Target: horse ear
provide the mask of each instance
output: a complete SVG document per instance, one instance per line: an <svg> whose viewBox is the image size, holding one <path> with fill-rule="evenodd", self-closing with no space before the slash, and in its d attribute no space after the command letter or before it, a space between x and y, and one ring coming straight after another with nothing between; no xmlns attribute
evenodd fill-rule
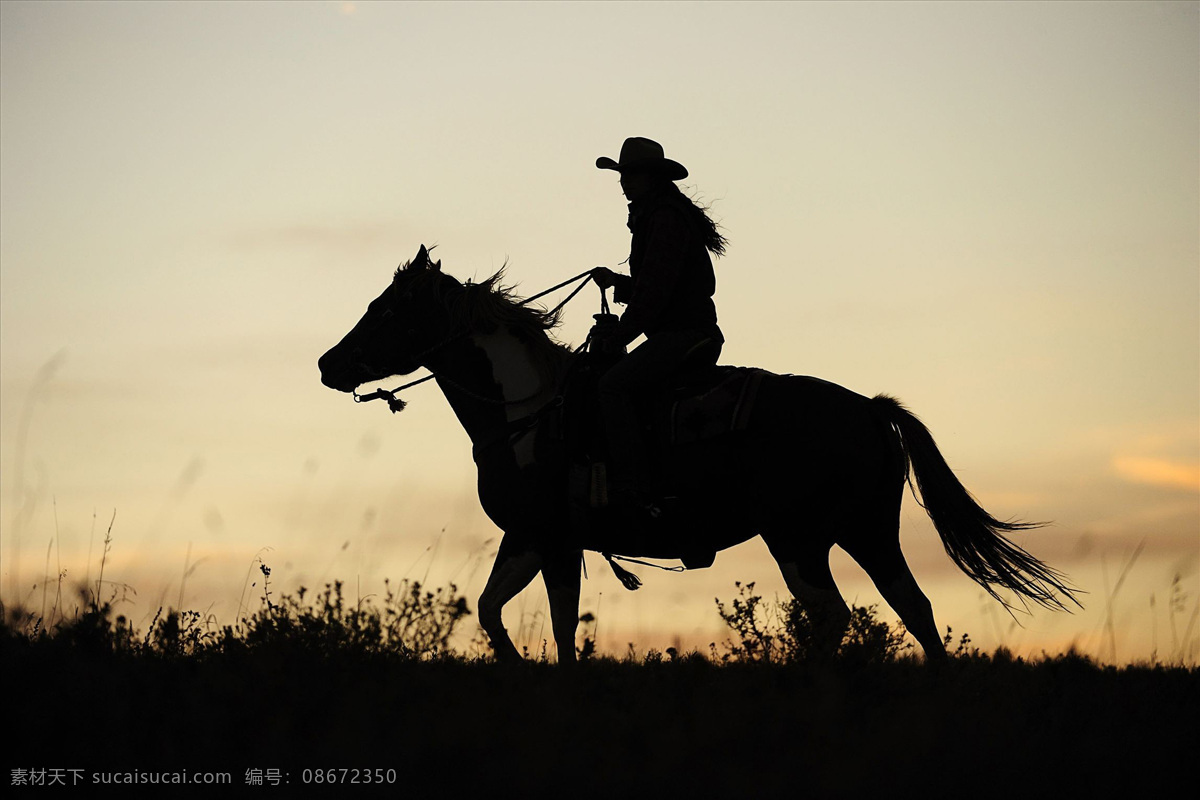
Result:
<svg viewBox="0 0 1200 800"><path fill-rule="evenodd" d="M422 243L418 253L411 263L411 267L417 269L425 269L429 264L429 259L428 252L425 246Z"/></svg>
<svg viewBox="0 0 1200 800"><path fill-rule="evenodd" d="M440 259L436 262L430 262L430 267L435 271L441 271L441 261Z"/></svg>

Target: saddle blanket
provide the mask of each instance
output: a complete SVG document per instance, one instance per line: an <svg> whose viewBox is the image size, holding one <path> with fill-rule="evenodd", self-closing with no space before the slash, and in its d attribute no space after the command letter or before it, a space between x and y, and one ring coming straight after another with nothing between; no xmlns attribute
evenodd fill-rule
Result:
<svg viewBox="0 0 1200 800"><path fill-rule="evenodd" d="M667 429L670 444L687 444L713 438L727 433L745 430L749 423L755 400L763 379L769 372L754 368L732 368L718 382L700 393L692 393L678 398L670 405Z"/></svg>

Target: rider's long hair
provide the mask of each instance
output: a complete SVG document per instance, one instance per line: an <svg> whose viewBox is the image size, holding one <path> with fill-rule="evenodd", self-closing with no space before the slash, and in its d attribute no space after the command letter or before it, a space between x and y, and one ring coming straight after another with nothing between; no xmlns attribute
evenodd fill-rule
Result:
<svg viewBox="0 0 1200 800"><path fill-rule="evenodd" d="M728 242L727 239L720 231L718 224L712 220L708 212L711 207L700 204L695 198L685 195L676 184L664 178L664 190L671 192L678 196L675 200L679 207L686 213L701 235L705 248L716 257L724 256Z"/></svg>

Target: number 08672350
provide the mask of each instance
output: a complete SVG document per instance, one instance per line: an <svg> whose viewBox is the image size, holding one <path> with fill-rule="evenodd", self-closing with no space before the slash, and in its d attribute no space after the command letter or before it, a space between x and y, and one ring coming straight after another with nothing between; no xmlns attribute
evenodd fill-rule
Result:
<svg viewBox="0 0 1200 800"><path fill-rule="evenodd" d="M332 768L324 769L304 769L301 774L302 782L306 784L350 784L395 783L397 779L396 770L389 769Z"/></svg>

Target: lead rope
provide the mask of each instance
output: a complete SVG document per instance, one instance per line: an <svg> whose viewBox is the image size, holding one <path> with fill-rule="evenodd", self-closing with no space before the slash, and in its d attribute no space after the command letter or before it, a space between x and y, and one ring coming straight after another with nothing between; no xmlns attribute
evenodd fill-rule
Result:
<svg viewBox="0 0 1200 800"><path fill-rule="evenodd" d="M391 390L379 389L363 395L354 392L353 396L355 403L362 403L377 399L386 399L389 408L393 414L403 410L408 403L395 396L399 392L435 378L437 374L431 374L422 378L410 382ZM547 315L554 316L592 280L592 270L588 270L521 301L518 305L523 306L576 281L583 280L567 297L550 311ZM610 313L605 292L601 288L601 301L602 313ZM485 400L448 379L441 376L455 388L464 393ZM424 356L449 342L449 338L419 355ZM502 404L525 401L501 401ZM586 341L579 349L587 345Z"/></svg>

